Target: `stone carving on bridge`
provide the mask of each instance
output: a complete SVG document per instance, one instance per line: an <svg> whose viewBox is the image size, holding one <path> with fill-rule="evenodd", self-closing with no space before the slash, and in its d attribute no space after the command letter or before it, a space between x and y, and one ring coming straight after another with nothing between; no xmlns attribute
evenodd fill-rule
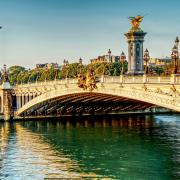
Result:
<svg viewBox="0 0 180 180"><path fill-rule="evenodd" d="M175 97L176 97L180 95L179 90L178 92L176 88L173 84L172 87L170 89L169 95Z"/></svg>
<svg viewBox="0 0 180 180"><path fill-rule="evenodd" d="M172 87L170 89L173 93L177 92L176 88L173 84Z"/></svg>
<svg viewBox="0 0 180 180"><path fill-rule="evenodd" d="M147 86L144 84L142 87L143 90L146 91L148 90Z"/></svg>
<svg viewBox="0 0 180 180"><path fill-rule="evenodd" d="M77 84L79 88L84 88L82 89L92 91L97 88L96 83L96 77L95 77L93 69L91 68L87 74L86 75L86 76L82 74L79 74L78 77L78 82Z"/></svg>
<svg viewBox="0 0 180 180"><path fill-rule="evenodd" d="M161 88L159 87L158 87L155 92L158 93L163 94L163 92Z"/></svg>

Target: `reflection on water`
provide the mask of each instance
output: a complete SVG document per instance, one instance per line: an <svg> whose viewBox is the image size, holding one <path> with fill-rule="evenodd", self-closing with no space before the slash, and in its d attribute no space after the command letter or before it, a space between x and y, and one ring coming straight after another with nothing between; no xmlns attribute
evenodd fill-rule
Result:
<svg viewBox="0 0 180 180"><path fill-rule="evenodd" d="M18 122L10 124L6 123L0 125L0 179L42 179L45 177L90 177L96 177L96 179L104 177L111 179L180 179L180 116L176 115L156 116L145 116L134 116L98 117L51 119L44 121L39 121L35 120L27 122Z"/></svg>

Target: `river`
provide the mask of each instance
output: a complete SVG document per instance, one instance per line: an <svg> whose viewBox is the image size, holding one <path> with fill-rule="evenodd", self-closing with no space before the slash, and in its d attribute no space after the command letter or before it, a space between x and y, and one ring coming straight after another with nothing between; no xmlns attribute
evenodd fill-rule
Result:
<svg viewBox="0 0 180 180"><path fill-rule="evenodd" d="M40 180L46 178L74 178L101 179L148 180L159 180L180 179L180 115L176 114L166 114L162 115L130 115L112 116L70 117L66 117L57 119L45 119L41 120L35 119L28 121L21 121L10 123L0 123L0 180L15 180L32 180L36 179Z"/></svg>

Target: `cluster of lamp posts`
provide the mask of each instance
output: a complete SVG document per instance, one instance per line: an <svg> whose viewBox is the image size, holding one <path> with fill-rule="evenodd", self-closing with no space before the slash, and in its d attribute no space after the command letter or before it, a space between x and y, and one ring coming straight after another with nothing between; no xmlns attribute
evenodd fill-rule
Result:
<svg viewBox="0 0 180 180"><path fill-rule="evenodd" d="M178 72L178 68L179 54L178 49L179 43L179 39L180 38L176 37L174 46L173 46L172 50L171 57L173 64L173 69L171 73L173 74L177 74ZM150 59L149 51L146 49L144 52L144 54L143 58L145 62L145 74L148 74L148 65L147 65Z"/></svg>

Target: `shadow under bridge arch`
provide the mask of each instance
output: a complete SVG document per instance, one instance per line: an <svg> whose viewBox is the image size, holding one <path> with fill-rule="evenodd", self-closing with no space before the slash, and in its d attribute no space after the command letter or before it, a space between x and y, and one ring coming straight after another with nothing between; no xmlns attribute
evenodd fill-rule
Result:
<svg viewBox="0 0 180 180"><path fill-rule="evenodd" d="M38 97L37 97L26 104L20 109L17 111L17 115L20 116L52 116L65 115L88 114L105 114L110 113L129 112L143 110L148 109L146 108L157 107L154 104L124 97L116 95L106 93L98 92L87 92L83 91L81 92L74 92L72 93L68 92L59 94L56 92L51 92L52 96L49 94L44 94Z"/></svg>

